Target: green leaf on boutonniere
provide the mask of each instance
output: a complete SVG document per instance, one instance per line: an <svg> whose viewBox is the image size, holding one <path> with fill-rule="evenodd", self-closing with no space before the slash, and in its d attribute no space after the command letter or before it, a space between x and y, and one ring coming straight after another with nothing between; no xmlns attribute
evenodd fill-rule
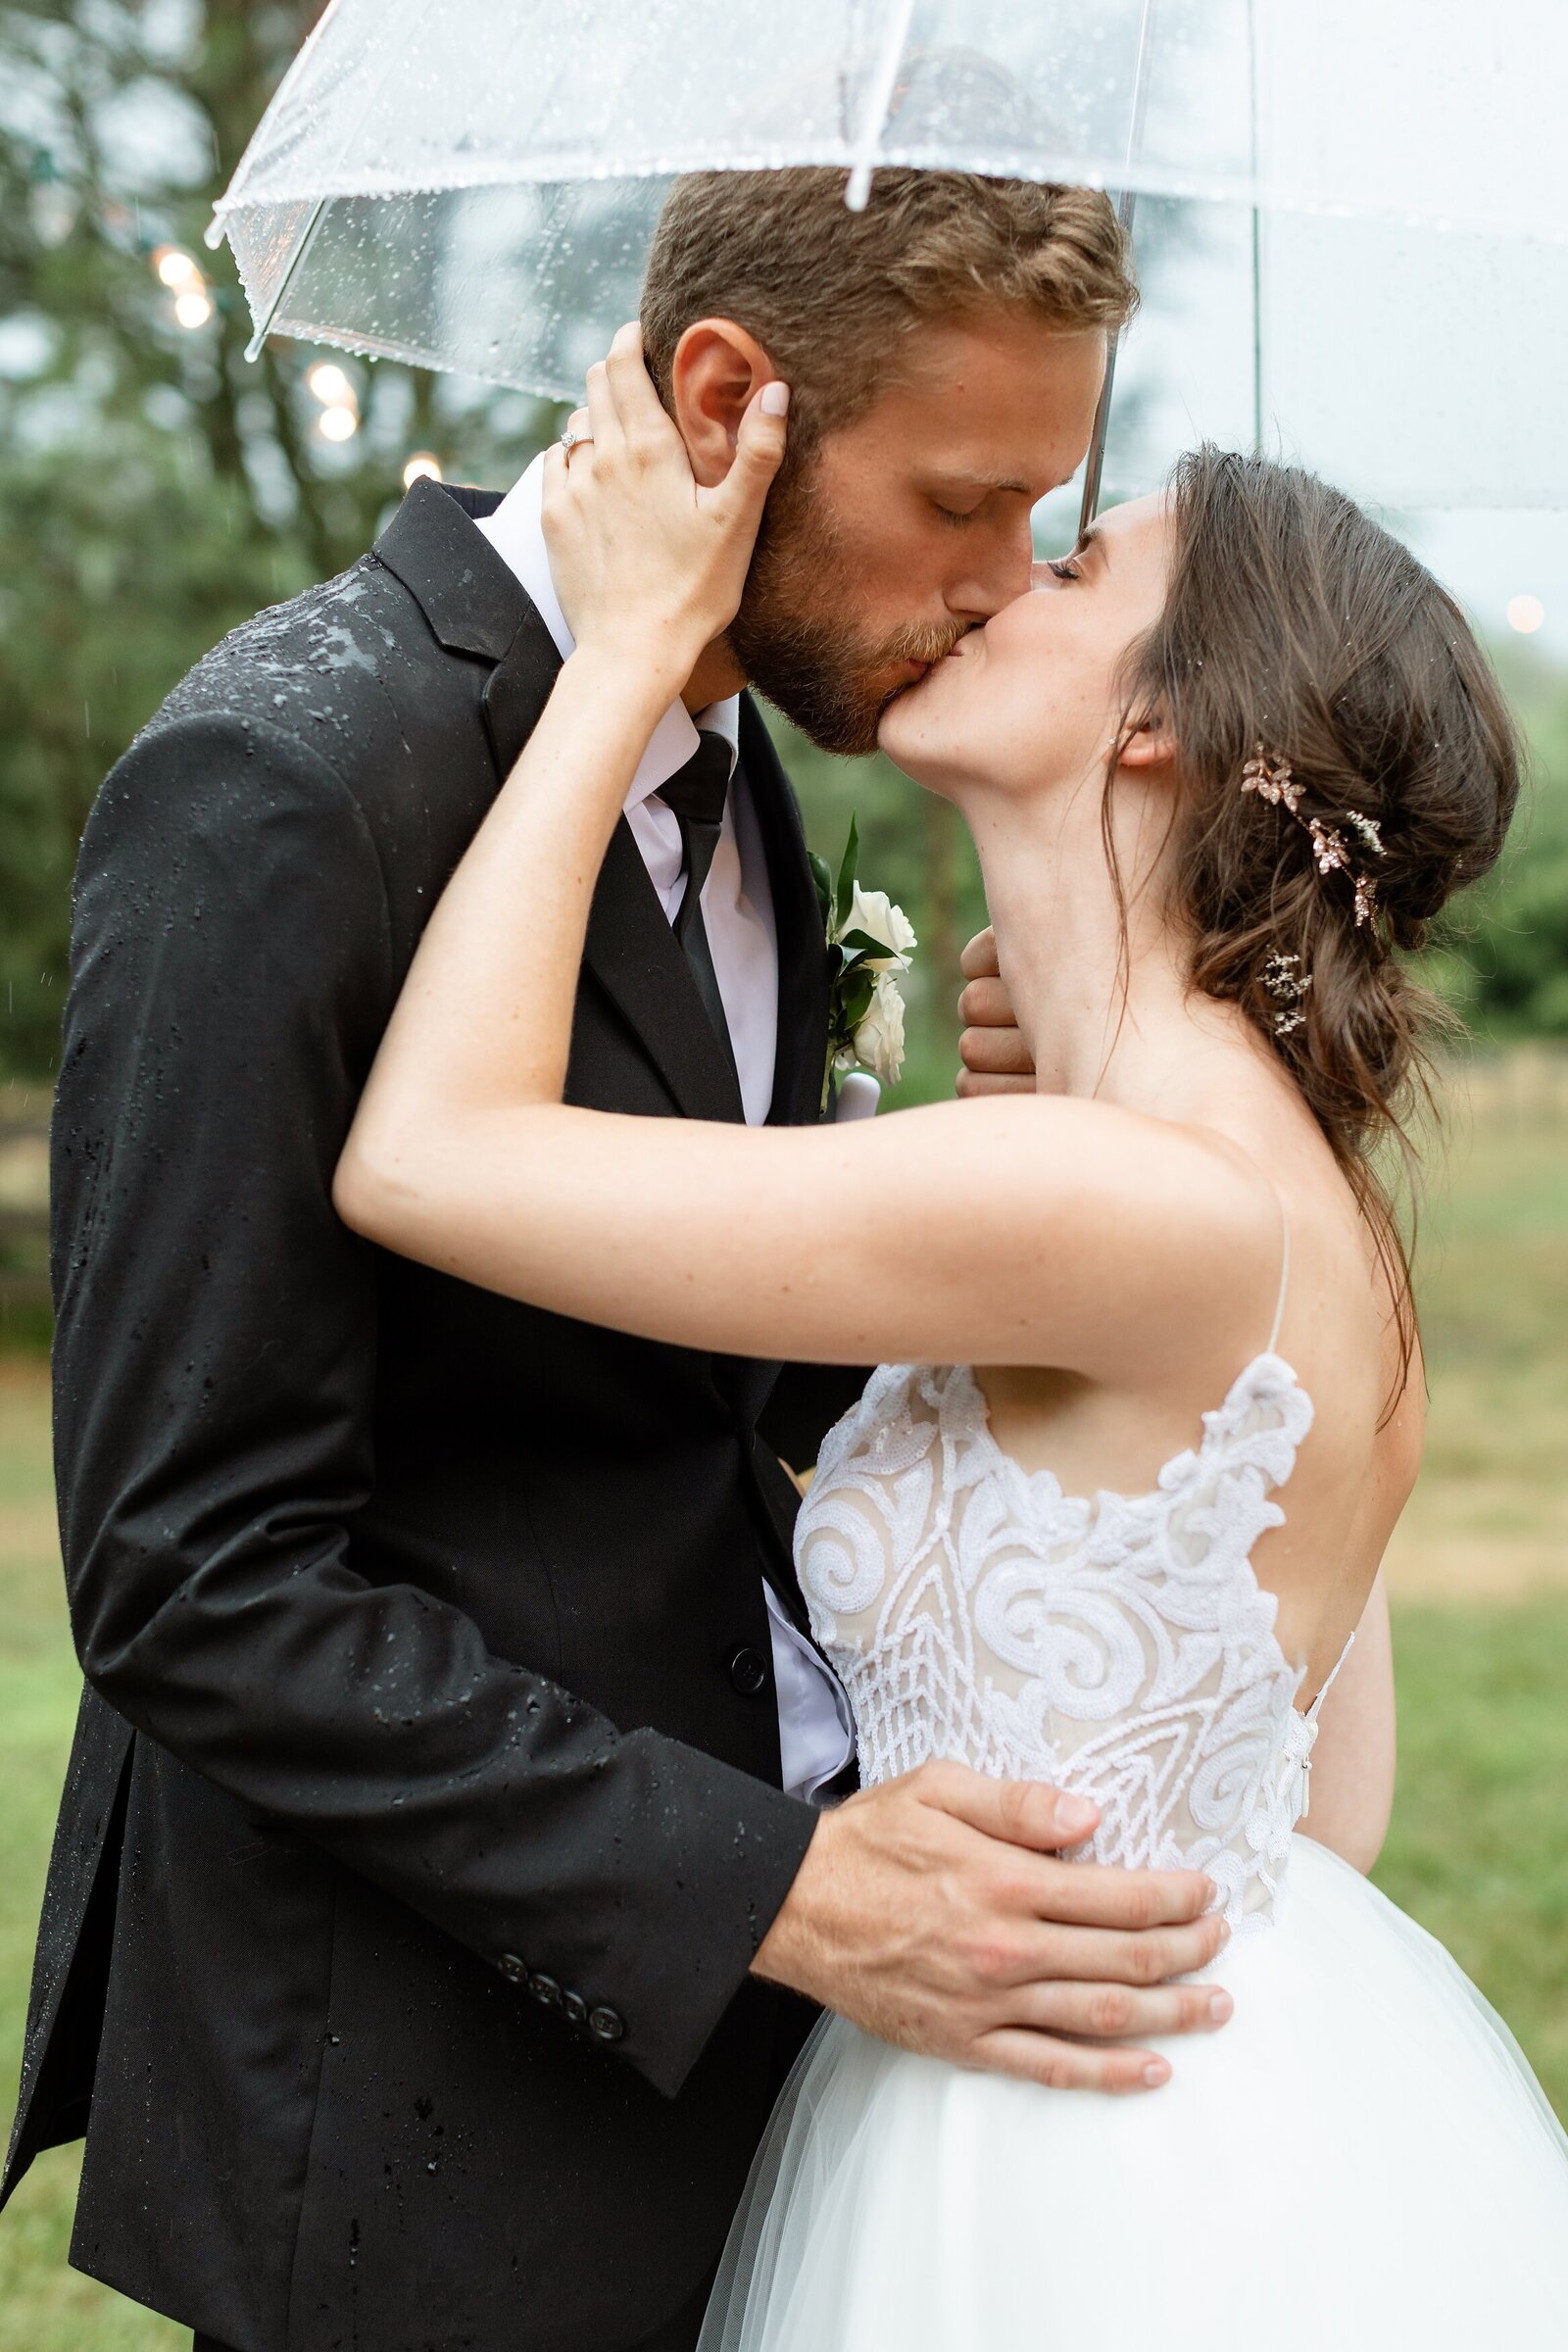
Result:
<svg viewBox="0 0 1568 2352"><path fill-rule="evenodd" d="M835 889L833 875L825 859L813 852L808 852L808 861L816 892L821 916L825 929L831 925L835 902Z"/></svg>
<svg viewBox="0 0 1568 2352"><path fill-rule="evenodd" d="M885 942L877 940L867 933L858 930L846 934L838 943L852 961L855 957L865 956L893 964L895 968L901 968L905 960Z"/></svg>
<svg viewBox="0 0 1568 2352"><path fill-rule="evenodd" d="M849 837L838 878L834 904L835 927L841 929L847 921L853 905L858 843L857 818L852 815Z"/></svg>
<svg viewBox="0 0 1568 2352"><path fill-rule="evenodd" d="M875 993L875 976L863 970L858 976L853 977L843 999L843 1019L846 1030L852 1034L864 1018Z"/></svg>

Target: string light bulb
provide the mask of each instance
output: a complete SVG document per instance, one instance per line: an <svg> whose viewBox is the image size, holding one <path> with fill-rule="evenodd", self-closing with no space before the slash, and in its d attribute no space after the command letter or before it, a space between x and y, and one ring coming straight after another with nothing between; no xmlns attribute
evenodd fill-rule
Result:
<svg viewBox="0 0 1568 2352"><path fill-rule="evenodd" d="M200 286L193 286L178 295L174 305L174 316L180 327L189 331L195 331L206 325L213 316L213 305L205 291Z"/></svg>
<svg viewBox="0 0 1568 2352"><path fill-rule="evenodd" d="M324 408L318 421L318 428L323 438L332 443L342 444L353 438L360 428L360 419L356 409L346 404L334 404Z"/></svg>

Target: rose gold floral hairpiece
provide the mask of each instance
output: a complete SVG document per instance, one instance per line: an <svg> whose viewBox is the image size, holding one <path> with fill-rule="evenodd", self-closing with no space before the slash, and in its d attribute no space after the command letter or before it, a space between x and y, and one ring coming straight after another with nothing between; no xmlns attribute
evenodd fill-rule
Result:
<svg viewBox="0 0 1568 2352"><path fill-rule="evenodd" d="M1242 790L1244 794L1253 793L1273 806L1284 805L1293 816L1298 815L1303 787L1295 779L1288 761L1273 758L1259 742L1243 769Z"/></svg>
<svg viewBox="0 0 1568 2352"><path fill-rule="evenodd" d="M1269 753L1260 742L1243 768L1242 794L1253 794L1276 808L1282 806L1310 835L1317 871L1324 876L1342 869L1351 883L1354 895L1354 927L1373 922L1377 907L1376 879L1355 869L1343 832L1317 818L1303 816L1299 810L1304 789L1285 760ZM1355 832L1364 849L1379 858L1386 855L1378 823L1356 810L1346 810L1346 821Z"/></svg>
<svg viewBox="0 0 1568 2352"><path fill-rule="evenodd" d="M1305 1017L1300 1005L1311 986L1311 973L1301 971L1299 956L1275 949L1268 956L1262 974L1263 987L1276 1003L1272 1025L1276 1036L1285 1037L1301 1028Z"/></svg>

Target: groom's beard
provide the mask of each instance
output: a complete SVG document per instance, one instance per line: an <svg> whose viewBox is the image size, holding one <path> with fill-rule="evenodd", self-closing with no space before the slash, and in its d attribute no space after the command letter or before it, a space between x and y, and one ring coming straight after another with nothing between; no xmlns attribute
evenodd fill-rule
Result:
<svg viewBox="0 0 1568 2352"><path fill-rule="evenodd" d="M854 577L837 532L812 490L813 467L808 466L776 484L768 502L741 607L727 635L745 676L814 743L832 753L854 757L874 751L882 712L912 681L888 686L889 674L909 661L932 663L946 657L967 627L957 621L940 629L910 623L880 639L856 629Z"/></svg>

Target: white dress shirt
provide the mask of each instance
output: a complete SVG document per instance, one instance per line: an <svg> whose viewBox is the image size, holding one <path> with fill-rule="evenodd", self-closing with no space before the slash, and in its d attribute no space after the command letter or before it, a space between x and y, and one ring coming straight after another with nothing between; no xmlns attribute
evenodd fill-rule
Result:
<svg viewBox="0 0 1568 2352"><path fill-rule="evenodd" d="M764 1124L771 1104L777 1043L778 980L776 929L764 849L749 787L743 774L732 782L719 840L702 897L703 918L732 1042L746 1120ZM849 1760L855 1739L843 1690L790 1620L764 1578L778 1711L783 1787L791 1793L809 1800ZM698 728L721 735L730 745L732 775L738 756L739 697L732 697L692 716L678 700L661 718L638 766L623 810L667 918L672 924L685 895L686 879L679 823L660 789L698 750ZM541 518L544 460L538 457L495 513L476 526L511 568L539 612L564 660L575 646L555 589Z"/></svg>

